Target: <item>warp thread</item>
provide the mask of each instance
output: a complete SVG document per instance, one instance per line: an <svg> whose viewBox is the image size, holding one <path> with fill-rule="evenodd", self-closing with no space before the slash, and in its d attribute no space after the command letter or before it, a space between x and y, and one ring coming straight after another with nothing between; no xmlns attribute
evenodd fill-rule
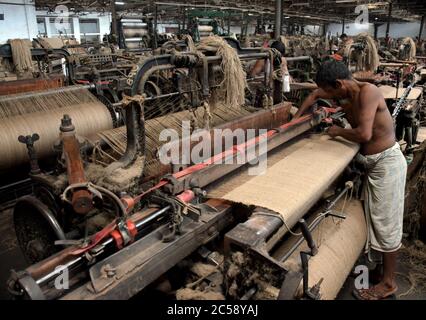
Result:
<svg viewBox="0 0 426 320"><path fill-rule="evenodd" d="M101 104L88 90L81 88L82 89L70 90L49 90L43 93L37 92L33 94L24 93L5 96L0 98L0 119L37 112L40 112L80 105L81 104Z"/></svg>
<svg viewBox="0 0 426 320"><path fill-rule="evenodd" d="M39 134L40 140L35 143L35 148L38 156L41 158L53 153L53 147L55 143L59 138L59 128L63 114L68 114L71 118L79 136L89 138L98 132L111 129L113 125L110 113L101 103L97 104L82 104L77 107L67 107L59 109L14 116L0 120L0 149L2 152L2 157L0 157L0 170L5 170L13 166L19 165L28 161L28 158L26 146L18 141L18 136L23 135L31 135L35 133Z"/></svg>
<svg viewBox="0 0 426 320"><path fill-rule="evenodd" d="M247 86L246 78L246 74L243 68L241 61L238 56L238 54L223 38L216 36L209 36L209 37L202 39L200 43L197 47L198 50L211 51L222 57L221 67L223 72L223 79L217 92L222 97L225 104L229 106L229 108L238 108L245 103L245 90Z"/></svg>
<svg viewBox="0 0 426 320"><path fill-rule="evenodd" d="M248 115L250 112L242 108L235 110L228 108L222 104L217 104L215 108L209 112L203 107L198 108L194 110L187 110L152 119L146 120L145 124L146 142L146 165L144 173L147 176L153 175L158 172L160 164L157 158L158 149L166 142L160 141L159 137L161 132L166 129L170 130L174 130L181 136L183 121L190 121L191 129L204 128L206 124L205 119L210 118L210 127L214 127L242 116ZM98 133L100 140L108 145L111 149L109 155L118 160L125 152L127 140L125 127L120 127L114 129L101 132ZM96 159L102 161L109 161L108 158Z"/></svg>

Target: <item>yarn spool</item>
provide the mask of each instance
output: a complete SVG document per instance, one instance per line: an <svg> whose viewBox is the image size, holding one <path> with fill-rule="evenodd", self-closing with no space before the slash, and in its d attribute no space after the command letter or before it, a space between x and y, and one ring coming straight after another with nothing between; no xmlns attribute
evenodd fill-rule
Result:
<svg viewBox="0 0 426 320"><path fill-rule="evenodd" d="M134 27L130 28L124 28L123 31L125 38L136 38L141 37L148 34L148 29L141 28L137 27Z"/></svg>
<svg viewBox="0 0 426 320"><path fill-rule="evenodd" d="M0 120L0 148L2 155L0 158L0 173L6 170L24 163L28 161L28 156L26 146L18 141L18 136L22 135L26 136L36 133L40 136L40 140L35 143L35 149L39 158L43 158L53 154L53 147L59 136L59 128L61 120L64 114L68 114L71 118L76 129L78 135L86 138L93 136L98 132L110 129L113 127L111 116L107 108L101 104L89 103L85 103L77 106L70 106L58 109L14 116Z"/></svg>

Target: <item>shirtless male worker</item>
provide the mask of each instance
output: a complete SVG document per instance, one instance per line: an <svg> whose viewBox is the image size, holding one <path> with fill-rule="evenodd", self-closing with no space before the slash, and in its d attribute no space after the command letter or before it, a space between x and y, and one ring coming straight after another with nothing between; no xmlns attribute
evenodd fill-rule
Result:
<svg viewBox="0 0 426 320"><path fill-rule="evenodd" d="M338 136L360 144L361 148L357 158L365 168L366 176L364 187L364 203L368 232L366 247L366 252L375 251L383 254L383 275L379 283L367 289L354 290L355 297L359 299L372 300L384 299L394 294L397 290L395 279L395 272L397 260L397 252L401 246L403 222L404 198L407 164L395 137L393 120L380 90L374 85L354 80L345 64L334 60L323 63L316 76L316 82L319 88L311 93L300 107L294 118L298 118L319 99L332 99L338 101L346 113L346 117L352 128L346 129L336 126L329 127L328 134L333 138Z"/></svg>

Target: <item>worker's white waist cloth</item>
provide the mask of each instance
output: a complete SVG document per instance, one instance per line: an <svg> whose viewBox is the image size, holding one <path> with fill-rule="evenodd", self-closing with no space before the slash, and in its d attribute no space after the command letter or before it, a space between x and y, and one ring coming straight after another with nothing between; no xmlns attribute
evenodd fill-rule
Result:
<svg viewBox="0 0 426 320"><path fill-rule="evenodd" d="M364 208L366 217L368 232L366 247L366 251L373 249L382 252L393 252L397 250L401 247L401 243L403 230L403 221L404 203L407 163L398 143L381 153L365 156L358 154L357 159L366 168L366 176L364 186Z"/></svg>

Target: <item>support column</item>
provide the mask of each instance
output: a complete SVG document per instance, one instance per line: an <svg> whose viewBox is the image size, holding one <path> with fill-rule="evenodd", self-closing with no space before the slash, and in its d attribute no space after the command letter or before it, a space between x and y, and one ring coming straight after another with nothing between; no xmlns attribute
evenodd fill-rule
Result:
<svg viewBox="0 0 426 320"><path fill-rule="evenodd" d="M379 24L375 23L374 26L374 39L377 40L378 36L378 32Z"/></svg>
<svg viewBox="0 0 426 320"><path fill-rule="evenodd" d="M231 11L228 11L227 27L227 31L229 37L230 34L231 24Z"/></svg>
<svg viewBox="0 0 426 320"><path fill-rule="evenodd" d="M422 33L423 31L426 18L426 15L423 15L422 18L421 22L420 27L418 38L419 42L421 41Z"/></svg>
<svg viewBox="0 0 426 320"><path fill-rule="evenodd" d="M345 17L343 17L342 22L342 30L341 34L345 33Z"/></svg>
<svg viewBox="0 0 426 320"><path fill-rule="evenodd" d="M274 36L277 41L280 37L281 33L281 25L282 7L282 0L276 0L276 4L275 9L276 9L275 18L275 31L274 29L275 34Z"/></svg>
<svg viewBox="0 0 426 320"><path fill-rule="evenodd" d="M44 17L45 24L46 30L46 36L48 37L52 37L52 33L51 29L50 18L48 17Z"/></svg>
<svg viewBox="0 0 426 320"><path fill-rule="evenodd" d="M115 5L115 0L111 0L110 4L111 16L111 35L117 36L118 35L117 26L117 17Z"/></svg>
<svg viewBox="0 0 426 320"><path fill-rule="evenodd" d="M157 38L158 29L157 31L158 25L158 7L159 6L155 5L154 12L154 39L153 48L156 49L158 45Z"/></svg>
<svg viewBox="0 0 426 320"><path fill-rule="evenodd" d="M389 38L390 30L390 25L392 14L392 2L389 2L388 19L387 18L386 32L386 36L387 46L389 46L389 41L388 41L390 37Z"/></svg>
<svg viewBox="0 0 426 320"><path fill-rule="evenodd" d="M187 29L186 22L186 8L184 8L183 11L183 20L182 27L184 30Z"/></svg>
<svg viewBox="0 0 426 320"><path fill-rule="evenodd" d="M75 17L70 19L70 23L71 23L73 27L72 26L73 30L75 39L80 43L81 43L81 34L80 29L79 18ZM83 35L84 37L84 34Z"/></svg>

